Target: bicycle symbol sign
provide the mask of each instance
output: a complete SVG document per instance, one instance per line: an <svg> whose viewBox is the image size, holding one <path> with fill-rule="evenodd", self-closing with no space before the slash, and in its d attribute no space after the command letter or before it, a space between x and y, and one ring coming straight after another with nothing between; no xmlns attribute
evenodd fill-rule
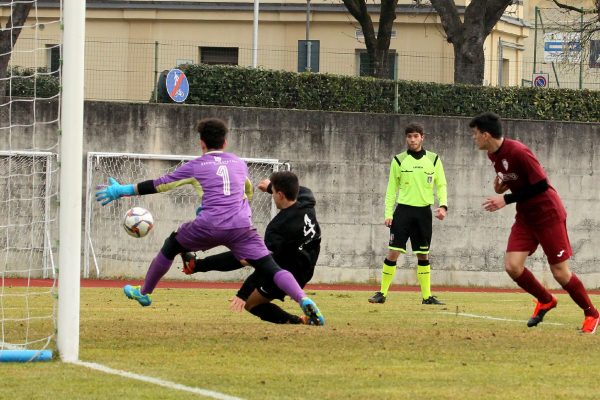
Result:
<svg viewBox="0 0 600 400"><path fill-rule="evenodd" d="M171 99L177 103L181 103L185 101L188 95L189 91L189 83L186 76L181 70L177 69L173 69L169 71L166 80L166 85L168 94Z"/></svg>

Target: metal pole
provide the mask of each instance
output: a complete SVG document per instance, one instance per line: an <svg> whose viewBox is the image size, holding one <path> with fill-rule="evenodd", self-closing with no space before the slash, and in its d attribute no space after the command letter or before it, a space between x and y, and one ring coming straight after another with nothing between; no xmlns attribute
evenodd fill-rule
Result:
<svg viewBox="0 0 600 400"><path fill-rule="evenodd" d="M503 39L499 38L498 45L498 77L497 82L498 86L502 86L503 84L503 47L502 40Z"/></svg>
<svg viewBox="0 0 600 400"><path fill-rule="evenodd" d="M80 274L81 252L81 229L72 229L81 225L82 198L82 170L84 95L85 6L85 1L64 1L63 57L60 156L60 198L59 243L58 304L57 333L57 343L61 358L65 362L77 361L79 350Z"/></svg>
<svg viewBox="0 0 600 400"><path fill-rule="evenodd" d="M394 79L395 90L394 99L394 113L398 113L399 109L399 105L398 86L398 66L399 54L395 52L395 58Z"/></svg>
<svg viewBox="0 0 600 400"><path fill-rule="evenodd" d="M259 0L254 0L254 4L253 25L253 46L252 63L252 67L255 68L257 67L258 39L258 30L259 8Z"/></svg>
<svg viewBox="0 0 600 400"><path fill-rule="evenodd" d="M557 86L558 87L560 87L560 84L558 74L555 66L555 62L553 60L551 63L555 78ZM538 8L540 26L542 30L542 33L546 33L542 17L541 13Z"/></svg>
<svg viewBox="0 0 600 400"><path fill-rule="evenodd" d="M535 6L535 13L534 34L534 41L533 52L534 56L533 65L533 69L532 74L536 73L537 50L538 30L538 14L539 10L538 6Z"/></svg>
<svg viewBox="0 0 600 400"><path fill-rule="evenodd" d="M584 10L585 9L581 8L580 21L580 34L579 38L580 46L580 58L579 79L579 89L583 89L583 61L584 57L582 38L583 34L584 16Z"/></svg>
<svg viewBox="0 0 600 400"><path fill-rule="evenodd" d="M158 101L158 55L159 45L158 41L155 41L154 56L154 102L157 103Z"/></svg>
<svg viewBox="0 0 600 400"><path fill-rule="evenodd" d="M306 23L306 50L307 48L306 62L305 71L310 72L311 70L311 47L312 43L310 41L310 0L307 0Z"/></svg>

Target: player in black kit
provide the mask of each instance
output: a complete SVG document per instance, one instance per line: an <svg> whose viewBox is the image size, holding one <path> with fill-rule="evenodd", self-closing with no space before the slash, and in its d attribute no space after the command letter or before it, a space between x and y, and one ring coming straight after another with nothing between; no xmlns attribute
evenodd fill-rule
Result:
<svg viewBox="0 0 600 400"><path fill-rule="evenodd" d="M271 193L276 206L280 211L267 226L264 241L278 265L292 273L302 288L312 279L320 249L321 233L314 208L316 201L311 190L299 185L298 177L292 172L285 171L272 174L269 180L264 180L257 186L260 191ZM231 302L230 308L235 311L246 310L265 321L281 324L309 324L308 317L290 314L271 302L275 298L283 301L285 294L268 277L255 270L245 281ZM183 253L183 272L187 274L211 271L232 271L250 265L244 260L237 260L230 251L201 259L195 257L194 253Z"/></svg>

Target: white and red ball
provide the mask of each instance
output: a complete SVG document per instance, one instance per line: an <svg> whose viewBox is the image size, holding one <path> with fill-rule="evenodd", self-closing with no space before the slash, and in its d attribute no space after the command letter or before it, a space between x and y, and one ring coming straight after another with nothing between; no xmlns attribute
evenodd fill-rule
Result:
<svg viewBox="0 0 600 400"><path fill-rule="evenodd" d="M139 238L146 236L153 228L154 222L153 218L150 212L144 208L140 207L133 207L126 212L123 222L123 226L126 232L132 237Z"/></svg>

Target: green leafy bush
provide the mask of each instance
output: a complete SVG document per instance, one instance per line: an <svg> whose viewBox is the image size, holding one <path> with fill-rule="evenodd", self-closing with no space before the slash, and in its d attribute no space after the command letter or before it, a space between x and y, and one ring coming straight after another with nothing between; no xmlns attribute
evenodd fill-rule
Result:
<svg viewBox="0 0 600 400"><path fill-rule="evenodd" d="M56 96L60 90L60 83L59 78L48 73L45 68L35 69L31 68L13 67L7 72L7 76L11 76L11 82L6 84L6 91L5 95L15 97L25 97L48 98Z"/></svg>
<svg viewBox="0 0 600 400"><path fill-rule="evenodd" d="M267 70L232 66L188 65L182 68L189 81L190 93L185 103L253 107L303 109L313 110L385 113L394 113L395 93L395 81L370 78ZM472 116L483 111L494 111L506 118L599 122L600 118L600 91L561 89L545 89L526 87L489 87L404 81L398 81L398 113L408 114L463 116Z"/></svg>

